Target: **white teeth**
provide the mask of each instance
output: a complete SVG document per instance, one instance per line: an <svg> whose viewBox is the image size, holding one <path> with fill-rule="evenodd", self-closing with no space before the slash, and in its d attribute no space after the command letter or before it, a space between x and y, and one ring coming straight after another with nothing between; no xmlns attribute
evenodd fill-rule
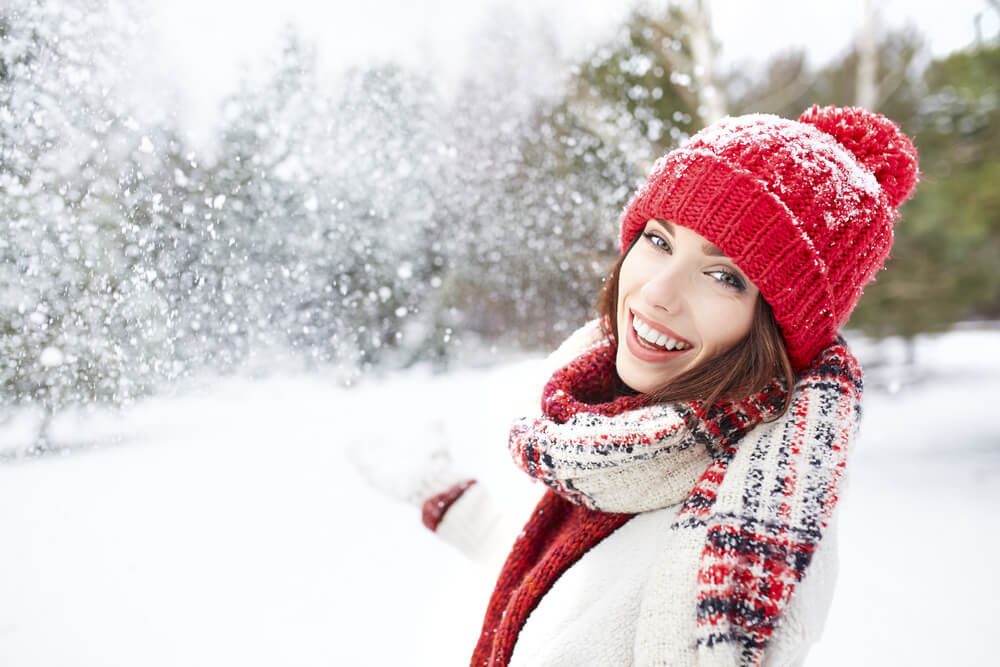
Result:
<svg viewBox="0 0 1000 667"><path fill-rule="evenodd" d="M665 334L661 334L650 325L633 314L633 327L639 337L653 345L665 348L667 350L679 350L688 349L690 346L684 342L678 341L670 337Z"/></svg>

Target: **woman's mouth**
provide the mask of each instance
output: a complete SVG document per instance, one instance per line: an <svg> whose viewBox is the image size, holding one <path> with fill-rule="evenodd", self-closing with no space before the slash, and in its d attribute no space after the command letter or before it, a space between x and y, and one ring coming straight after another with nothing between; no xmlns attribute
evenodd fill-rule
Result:
<svg viewBox="0 0 1000 667"><path fill-rule="evenodd" d="M631 316L630 321L629 332L626 338L626 344L634 356L645 361L659 361L675 357L692 348L690 343L678 337L671 332L665 332L642 319L639 315L630 311Z"/></svg>

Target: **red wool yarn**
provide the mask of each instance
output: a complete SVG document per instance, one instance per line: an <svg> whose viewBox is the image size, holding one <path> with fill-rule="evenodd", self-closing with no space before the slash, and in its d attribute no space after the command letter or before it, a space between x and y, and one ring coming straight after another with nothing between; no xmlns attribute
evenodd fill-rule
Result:
<svg viewBox="0 0 1000 667"><path fill-rule="evenodd" d="M795 121L759 114L724 119L697 133L681 147L658 159L645 183L636 191L621 217L620 239L623 253L652 217L686 226L715 244L746 274L772 308L785 339L795 371L801 371L846 322L866 286L886 262L893 240L893 225L898 216L897 208L911 195L918 179L917 152L911 140L887 117L856 107L811 107Z"/></svg>

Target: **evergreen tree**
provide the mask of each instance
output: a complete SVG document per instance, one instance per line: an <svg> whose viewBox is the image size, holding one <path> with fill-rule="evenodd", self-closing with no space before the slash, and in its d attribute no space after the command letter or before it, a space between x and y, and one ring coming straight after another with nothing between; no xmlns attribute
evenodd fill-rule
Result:
<svg viewBox="0 0 1000 667"><path fill-rule="evenodd" d="M921 156L922 181L912 202L903 209L889 268L866 292L866 297L852 319L852 324L872 333L910 336L921 332L941 330L964 318L996 317L1000 310L1000 279L995 268L1000 260L1000 197L994 184L1000 173L1000 49L995 45L956 53L932 63L922 78L925 93L911 126Z"/></svg>
<svg viewBox="0 0 1000 667"><path fill-rule="evenodd" d="M647 171L655 159L677 145L704 125L723 115L727 108L725 87L712 75L718 44L711 34L702 1L670 5L663 9L650 5L639 5L631 14L614 39L599 48L576 67L567 98L570 107L605 144L618 147L635 162L641 172Z"/></svg>
<svg viewBox="0 0 1000 667"><path fill-rule="evenodd" d="M337 314L335 330L342 342L352 347L365 365L393 354L402 355L395 363L406 363L420 357L425 346L435 337L434 299L446 263L442 237L459 229L447 202L451 182L449 137L433 84L424 75L393 65L350 70L343 79L338 101L331 110L323 160L325 167L322 183L332 209L324 230L332 252L322 264L327 282L333 289L333 312Z"/></svg>
<svg viewBox="0 0 1000 667"><path fill-rule="evenodd" d="M68 6L37 1L14 3L0 17L3 42L0 64L3 128L0 138L0 196L4 209L0 227L0 399L5 405L32 404L42 408L43 417L36 444L40 450L48 446L48 426L53 413L69 405L103 401L120 404L148 391L163 368L155 361L166 356L170 344L154 320L163 306L150 282L154 279L139 247L145 220L128 201L144 179L144 137L116 99L112 65L121 47L115 25L94 2Z"/></svg>
<svg viewBox="0 0 1000 667"><path fill-rule="evenodd" d="M454 325L485 340L529 346L550 346L559 342L591 314L601 280L616 257L616 219L630 192L629 185L637 176L623 152L604 143L564 104L556 105L539 101L533 114L509 129L518 143L500 146L489 158L489 169L503 176L477 185L476 197L465 218L464 243L452 249L453 268L448 277L447 291L461 319Z"/></svg>

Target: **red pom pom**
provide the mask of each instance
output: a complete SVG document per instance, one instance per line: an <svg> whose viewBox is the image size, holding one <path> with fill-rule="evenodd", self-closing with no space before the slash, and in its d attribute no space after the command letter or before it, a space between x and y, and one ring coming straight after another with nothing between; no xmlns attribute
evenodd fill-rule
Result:
<svg viewBox="0 0 1000 667"><path fill-rule="evenodd" d="M917 150L912 142L892 120L859 107L821 107L814 105L799 117L799 122L807 123L832 136L858 159L860 163L872 172L883 189L893 207L897 207L911 196L919 176Z"/></svg>

